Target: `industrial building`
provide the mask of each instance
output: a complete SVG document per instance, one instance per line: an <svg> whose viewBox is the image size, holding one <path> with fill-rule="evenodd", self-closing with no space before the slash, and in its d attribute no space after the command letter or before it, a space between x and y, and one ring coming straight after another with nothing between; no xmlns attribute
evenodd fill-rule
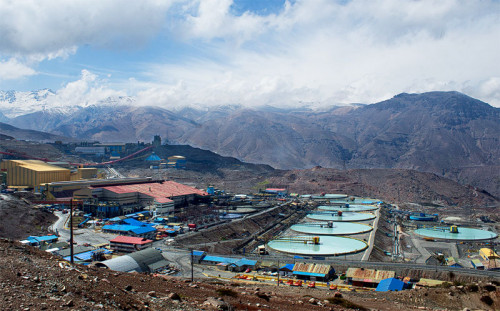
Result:
<svg viewBox="0 0 500 311"><path fill-rule="evenodd" d="M46 236L30 236L24 240L19 241L23 244L26 244L32 246L41 246L46 244L50 244L54 243L58 241L58 236L54 235L50 235Z"/></svg>
<svg viewBox="0 0 500 311"><path fill-rule="evenodd" d="M172 156L168 157L168 159L167 166L171 168L183 169L186 168L186 158L183 156L175 155L177 156Z"/></svg>
<svg viewBox="0 0 500 311"><path fill-rule="evenodd" d="M100 156L104 156L106 152L105 147L97 147L89 146L91 147L85 146L81 147L76 147L75 150L76 153L82 155Z"/></svg>
<svg viewBox="0 0 500 311"><path fill-rule="evenodd" d="M152 180L149 176L145 178L127 178L105 179L80 180L70 181L55 181L46 185L45 196L48 200L52 200L63 197L71 197L78 200L87 200L93 197L90 187L104 185L114 185L129 184L145 182L149 182Z"/></svg>
<svg viewBox="0 0 500 311"><path fill-rule="evenodd" d="M123 224L115 224L111 225L106 225L101 228L104 233L109 233L141 238L146 239L154 239L156 236L156 228L150 225L142 225L142 226Z"/></svg>
<svg viewBox="0 0 500 311"><path fill-rule="evenodd" d="M400 291L404 289L406 285L404 282L398 279L394 278L389 278L381 281L380 282L376 288L376 291L380 291L384 292L389 291Z"/></svg>
<svg viewBox="0 0 500 311"><path fill-rule="evenodd" d="M152 247L153 240L146 239L142 238L126 236L119 236L114 239L110 241L109 246L110 244L110 249L119 252L133 252L145 249L145 248Z"/></svg>
<svg viewBox="0 0 500 311"><path fill-rule="evenodd" d="M16 188L35 189L35 191L42 191L46 189L46 184L61 181L75 181L83 179L89 179L97 177L97 168L78 168L73 170L51 164L38 160L3 160L0 164L1 170L7 173L6 184L10 187Z"/></svg>
<svg viewBox="0 0 500 311"><path fill-rule="evenodd" d="M331 279L335 275L335 271L330 265L326 264L302 263L295 263L291 273L299 279L302 279L314 281L327 281Z"/></svg>
<svg viewBox="0 0 500 311"><path fill-rule="evenodd" d="M106 186L92 186L92 196L96 197L101 201L115 202L124 207L137 205L148 206L154 206L157 216L167 216L175 214L176 209L193 202L200 198L208 196L206 192L195 188L171 181L162 181L158 182L153 182ZM129 213L132 211L125 211Z"/></svg>
<svg viewBox="0 0 500 311"><path fill-rule="evenodd" d="M496 259L500 259L500 256L491 249L489 248L482 248L479 250L479 254L481 258L485 261L495 260Z"/></svg>
<svg viewBox="0 0 500 311"><path fill-rule="evenodd" d="M120 154L124 152L125 150L126 144L121 142L108 142L110 143L105 143L95 144L96 147L104 147L107 154Z"/></svg>
<svg viewBox="0 0 500 311"><path fill-rule="evenodd" d="M372 269L356 268L348 268L346 275L347 282L355 286L369 287L376 288L377 286L382 280L395 277L395 271L376 270Z"/></svg>
<svg viewBox="0 0 500 311"><path fill-rule="evenodd" d="M152 273L157 271L169 265L169 264L165 259L160 251L153 248L147 248L147 249L136 252L101 262L95 264L98 267L105 268L116 271L127 272L141 272Z"/></svg>
<svg viewBox="0 0 500 311"><path fill-rule="evenodd" d="M84 211L100 218L109 218L147 210L155 212L157 216L172 216L188 204L203 200L209 195L204 191L172 181L153 181L150 177L144 178L101 179L89 180L54 182L47 185L45 193L47 199L52 200L59 198L71 198L84 202Z"/></svg>

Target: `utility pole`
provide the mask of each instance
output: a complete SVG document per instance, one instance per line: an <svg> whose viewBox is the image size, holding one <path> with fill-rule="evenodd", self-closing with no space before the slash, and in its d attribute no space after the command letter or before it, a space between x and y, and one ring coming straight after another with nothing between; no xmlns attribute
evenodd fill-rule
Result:
<svg viewBox="0 0 500 311"><path fill-rule="evenodd" d="M193 250L191 250L191 282L194 282L194 261Z"/></svg>
<svg viewBox="0 0 500 311"><path fill-rule="evenodd" d="M70 199L70 260L71 264L74 264L74 258L73 233L73 199Z"/></svg>
<svg viewBox="0 0 500 311"><path fill-rule="evenodd" d="M279 288L280 282L280 262L278 259L278 272L277 285Z"/></svg>

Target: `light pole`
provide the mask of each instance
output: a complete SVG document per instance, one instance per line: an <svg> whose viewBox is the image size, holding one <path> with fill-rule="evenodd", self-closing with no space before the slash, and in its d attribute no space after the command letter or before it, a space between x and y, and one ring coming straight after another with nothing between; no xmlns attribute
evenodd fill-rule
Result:
<svg viewBox="0 0 500 311"><path fill-rule="evenodd" d="M277 285L279 288L280 282L280 262L278 258L278 272Z"/></svg>
<svg viewBox="0 0 500 311"><path fill-rule="evenodd" d="M191 259L191 283L195 282L194 281L194 259L193 250L190 250L191 254L190 253Z"/></svg>
<svg viewBox="0 0 500 311"><path fill-rule="evenodd" d="M71 264L74 264L74 256L73 237L73 199L70 199L70 260Z"/></svg>

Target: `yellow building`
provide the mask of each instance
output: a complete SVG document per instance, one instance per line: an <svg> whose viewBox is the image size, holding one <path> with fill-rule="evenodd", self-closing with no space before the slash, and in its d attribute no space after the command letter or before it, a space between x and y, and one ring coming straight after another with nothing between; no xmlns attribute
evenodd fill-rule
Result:
<svg viewBox="0 0 500 311"><path fill-rule="evenodd" d="M491 260L500 259L499 255L495 253L492 249L486 248L482 248L479 250L479 254L483 259L483 260L487 261Z"/></svg>
<svg viewBox="0 0 500 311"><path fill-rule="evenodd" d="M70 180L71 171L68 169L49 164L38 160L7 160L1 162L0 167L2 170L7 172L7 186L22 186L28 188L34 188L42 184L48 183L56 181Z"/></svg>
<svg viewBox="0 0 500 311"><path fill-rule="evenodd" d="M167 165L168 167L179 168L185 168L186 166L186 158L183 156L175 155L177 156L172 156L168 157L168 161Z"/></svg>
<svg viewBox="0 0 500 311"><path fill-rule="evenodd" d="M85 179L95 178L97 174L97 168L79 168L73 172L69 169L50 164L39 160L5 160L0 163L0 168L7 173L6 185L12 187L35 188L45 184L60 181L65 181Z"/></svg>

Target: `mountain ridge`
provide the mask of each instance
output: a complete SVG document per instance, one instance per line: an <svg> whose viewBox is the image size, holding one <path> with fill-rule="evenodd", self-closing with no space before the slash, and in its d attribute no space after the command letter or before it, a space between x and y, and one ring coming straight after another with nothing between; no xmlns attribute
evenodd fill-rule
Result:
<svg viewBox="0 0 500 311"><path fill-rule="evenodd" d="M400 168L431 172L465 183L469 181L493 194L500 196L500 156L500 109L458 92L431 92L419 94L399 94L390 99L375 104L332 107L324 109L257 107L252 108L234 105L197 109L192 107L174 110L150 106L133 107L119 103L132 101L126 99L116 100L113 105L95 105L81 106L70 115L56 113L51 111L35 112L10 119L9 124L87 140L135 142L139 140L150 141L152 136L158 134L166 141L178 144L187 144L252 163L267 164L280 169L304 169L319 166L341 169L364 168ZM460 172L462 168L467 168L467 175ZM476 172L470 167L481 167Z"/></svg>

